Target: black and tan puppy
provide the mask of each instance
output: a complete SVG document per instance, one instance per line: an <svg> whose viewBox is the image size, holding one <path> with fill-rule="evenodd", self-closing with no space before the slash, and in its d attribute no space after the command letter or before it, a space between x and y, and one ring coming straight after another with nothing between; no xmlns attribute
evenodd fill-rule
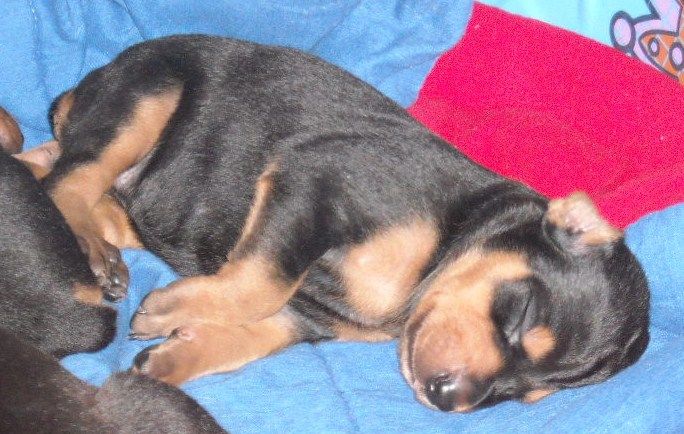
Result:
<svg viewBox="0 0 684 434"><path fill-rule="evenodd" d="M8 434L13 433L98 433L224 433L212 417L194 401L179 390L151 378L131 373L120 373L113 376L99 389L82 382L60 366L57 360L0 327L0 391L0 432Z"/></svg>
<svg viewBox="0 0 684 434"><path fill-rule="evenodd" d="M110 64L92 72L76 88L64 94L54 105L55 132L64 150L45 184L96 264L112 248L98 232L98 218L87 213L113 188L144 244L188 277L148 295L132 321L134 336L143 339L167 335L167 341L138 355L137 369L174 385L213 372L229 371L296 342L336 339L373 341L400 337L401 369L422 403L447 411L466 411L508 399L535 400L553 391L601 381L638 360L648 342L648 288L640 266L625 245L621 233L601 218L587 196L580 194L550 201L528 188L479 167L412 119L405 111L361 81L320 60L293 50L204 36L177 36L146 42L128 49ZM113 267L105 270L105 278L117 280Z"/></svg>

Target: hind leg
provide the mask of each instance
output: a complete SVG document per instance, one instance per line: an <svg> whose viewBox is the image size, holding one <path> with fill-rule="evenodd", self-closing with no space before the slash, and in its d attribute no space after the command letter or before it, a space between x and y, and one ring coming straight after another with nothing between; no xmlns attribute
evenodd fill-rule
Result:
<svg viewBox="0 0 684 434"><path fill-rule="evenodd" d="M170 88L141 96L133 99L134 92L129 89L104 89L96 107L87 97L88 86L102 85L96 79L94 83L87 83L66 94L57 104L54 112L55 122L55 134L60 140L62 154L56 162L52 171L45 179L45 184L53 200L62 213L77 237L101 286L118 297L125 295L128 278L127 271L118 249L104 239L95 221L96 207L107 191L111 189L118 176L137 163L153 150L169 119L177 107L180 96L180 88Z"/></svg>
<svg viewBox="0 0 684 434"><path fill-rule="evenodd" d="M119 249L130 248L144 248L139 236L128 215L118 200L109 194L105 194L97 203L93 209L91 215L93 222L97 229L99 235L107 242Z"/></svg>
<svg viewBox="0 0 684 434"><path fill-rule="evenodd" d="M118 201L111 194L104 194L94 207L91 216L100 236L106 241L119 249L128 248L142 248L143 246L135 229L126 212ZM32 149L13 156L22 162L32 173L35 178L39 180L43 179L51 172L55 162L61 153L61 148L58 142L54 140L42 144Z"/></svg>

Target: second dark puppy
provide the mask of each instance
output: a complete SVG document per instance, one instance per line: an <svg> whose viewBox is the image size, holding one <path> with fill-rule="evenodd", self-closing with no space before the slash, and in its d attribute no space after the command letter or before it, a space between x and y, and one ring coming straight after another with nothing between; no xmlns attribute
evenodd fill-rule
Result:
<svg viewBox="0 0 684 434"><path fill-rule="evenodd" d="M72 353L98 350L110 342L115 332L115 310L103 304L103 289L96 284L96 279L72 232L47 194L24 165L4 151L16 152L21 149L21 135L15 121L0 108L0 392L0 433L124 433L143 432L176 433L219 433L224 432L199 405L181 391L150 378L132 373L116 374L100 389L87 385L61 367L56 358ZM29 163L35 174L41 173L40 167ZM36 154L24 154L22 158L32 160Z"/></svg>
<svg viewBox="0 0 684 434"><path fill-rule="evenodd" d="M103 290L99 286L72 232L48 196L25 166L1 149L16 151L21 147L21 140L4 140L0 145L0 240L0 323L5 328L45 351L57 357L77 352L94 351L104 347L114 337L116 312L103 304ZM21 138L17 128L8 122L0 126L0 138ZM5 119L12 119L5 112Z"/></svg>
<svg viewBox="0 0 684 434"><path fill-rule="evenodd" d="M128 372L115 374L100 388L88 385L75 377L59 365L58 361L4 329L0 327L0 391L0 432L5 434L74 433L108 434L153 433L224 433L211 416L193 400L177 389L145 376Z"/></svg>
<svg viewBox="0 0 684 434"><path fill-rule="evenodd" d="M508 399L533 401L557 390L602 381L636 361L648 344L648 289L643 272L618 231L602 218L586 195L578 194L552 200L477 165L413 120L402 108L352 76L320 60L294 50L213 37L179 36L145 42L127 50L110 64L96 70L54 104L54 129L64 151L46 182L55 201L84 243L94 264L111 249L98 232L92 211L107 191L113 189L130 215L143 243L189 277L148 295L131 324L136 338L169 337L167 341L139 355L138 370L174 384L214 372L228 371L299 341L400 339L400 361L405 377L422 403L446 411L467 411ZM117 279L116 272L103 273L111 280Z"/></svg>

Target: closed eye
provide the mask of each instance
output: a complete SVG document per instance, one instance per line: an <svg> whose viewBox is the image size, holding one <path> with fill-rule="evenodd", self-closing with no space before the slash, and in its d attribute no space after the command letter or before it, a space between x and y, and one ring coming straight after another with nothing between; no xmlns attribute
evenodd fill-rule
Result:
<svg viewBox="0 0 684 434"><path fill-rule="evenodd" d="M523 326L528 316L527 313L532 303L533 298L530 293L525 300L522 309L518 310L517 315L509 321L504 329L504 333L508 342L512 346L517 346L520 342Z"/></svg>
<svg viewBox="0 0 684 434"><path fill-rule="evenodd" d="M538 319L538 299L540 281L532 277L520 280L504 282L497 288L497 293L492 308L492 318L497 327L499 337L504 344L513 348L520 348L523 334L532 327Z"/></svg>

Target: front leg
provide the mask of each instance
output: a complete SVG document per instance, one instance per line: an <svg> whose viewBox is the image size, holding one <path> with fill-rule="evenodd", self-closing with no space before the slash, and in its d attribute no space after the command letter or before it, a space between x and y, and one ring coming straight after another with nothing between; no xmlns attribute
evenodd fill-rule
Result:
<svg viewBox="0 0 684 434"><path fill-rule="evenodd" d="M170 384L177 385L189 380L213 373L233 371L252 361L266 356L282 349L298 341L298 333L294 318L286 313L280 312L275 315L254 323L242 325L226 325L209 322L191 322L175 330L164 343L146 349L137 355L134 361L134 371L140 372Z"/></svg>
<svg viewBox="0 0 684 434"><path fill-rule="evenodd" d="M197 319L225 324L240 324L257 321L273 315L284 306L300 285L309 265L329 247L324 243L312 241L323 237L319 232L301 230L301 226L315 227L317 216L311 208L303 207L301 197L278 193L286 190L275 185L280 178L276 164L268 164L256 184L253 203L244 225L240 238L222 268L215 275L194 277L181 280L148 295L133 318L131 325L133 336L144 339L168 335L175 329Z"/></svg>
<svg viewBox="0 0 684 434"><path fill-rule="evenodd" d="M285 304L300 285L301 279L286 279L273 261L261 256L253 255L226 263L217 274L209 276L200 276L183 279L151 293L143 300L131 323L131 337L142 339L150 339L161 336L169 336L174 330L196 321L213 322L219 324L244 324L260 320L274 314Z"/></svg>

